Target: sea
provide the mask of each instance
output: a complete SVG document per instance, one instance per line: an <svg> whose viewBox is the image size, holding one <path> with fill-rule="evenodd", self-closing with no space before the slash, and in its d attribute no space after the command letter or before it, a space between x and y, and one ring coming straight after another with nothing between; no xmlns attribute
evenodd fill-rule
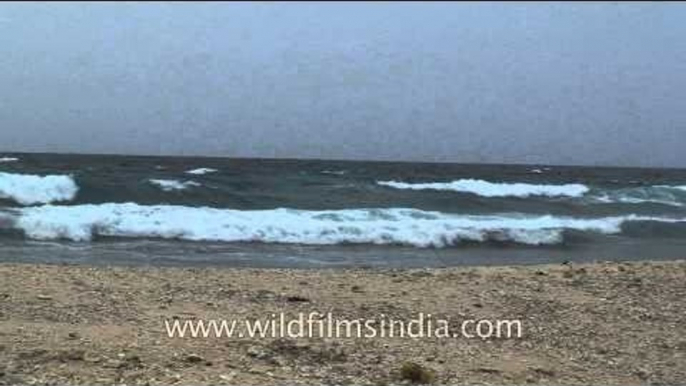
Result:
<svg viewBox="0 0 686 386"><path fill-rule="evenodd" d="M393 268L672 259L686 258L686 169L660 169L560 166L214 158L2 153L0 157L0 261L35 263L211 266L297 268Z"/></svg>

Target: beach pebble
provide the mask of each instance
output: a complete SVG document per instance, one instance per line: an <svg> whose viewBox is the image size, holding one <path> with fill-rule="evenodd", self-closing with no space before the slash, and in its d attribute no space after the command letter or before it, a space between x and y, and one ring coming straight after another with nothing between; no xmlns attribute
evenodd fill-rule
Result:
<svg viewBox="0 0 686 386"><path fill-rule="evenodd" d="M302 296L297 295L293 295L291 296L287 296L286 299L287 302L310 302L310 299L307 298Z"/></svg>
<svg viewBox="0 0 686 386"><path fill-rule="evenodd" d="M205 361L203 360L205 359L201 356L196 354L190 354L185 357L185 361L191 363L197 363Z"/></svg>
<svg viewBox="0 0 686 386"><path fill-rule="evenodd" d="M220 379L228 382L234 379L236 375L236 373L237 372L233 371L232 372L227 375L228 374L220 374L219 377Z"/></svg>
<svg viewBox="0 0 686 386"><path fill-rule="evenodd" d="M103 367L110 368L116 368L114 369L122 368L125 366L125 362L121 360L113 359L109 359L103 363Z"/></svg>
<svg viewBox="0 0 686 386"><path fill-rule="evenodd" d="M268 353L260 348L256 346L250 346L247 351L247 355L254 358L261 359L268 357Z"/></svg>

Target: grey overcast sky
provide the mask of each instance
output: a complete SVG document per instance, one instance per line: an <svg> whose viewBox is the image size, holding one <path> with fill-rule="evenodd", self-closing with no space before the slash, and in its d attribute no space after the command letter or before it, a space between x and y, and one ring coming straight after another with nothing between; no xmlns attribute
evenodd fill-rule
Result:
<svg viewBox="0 0 686 386"><path fill-rule="evenodd" d="M495 162L686 167L686 3L284 3L45 3L0 3L0 151L37 151L62 152L429 161Z"/></svg>

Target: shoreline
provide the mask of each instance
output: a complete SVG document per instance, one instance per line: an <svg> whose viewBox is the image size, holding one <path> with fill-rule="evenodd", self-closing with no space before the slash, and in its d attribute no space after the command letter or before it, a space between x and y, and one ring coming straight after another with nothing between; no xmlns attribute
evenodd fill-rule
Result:
<svg viewBox="0 0 686 386"><path fill-rule="evenodd" d="M244 384L248 385L305 384L403 384L401 368L413 362L435 376L435 384L545 384L576 385L677 384L686 378L686 324L682 323L686 300L686 260L501 266L462 266L446 268L342 268L306 269L126 266L0 263L0 384ZM171 338L165 333L163 320L254 319L282 312L291 316L313 312L328 312L351 319L372 318L381 314L408 321L421 313L452 319L516 319L522 321L522 338L454 339L420 338Z"/></svg>
<svg viewBox="0 0 686 386"><path fill-rule="evenodd" d="M52 265L137 268L221 269L332 270L371 269L376 270L411 269L449 269L458 268L556 265L571 262L578 264L592 264L654 261L659 262L677 260L686 248L686 243L679 240L662 240L615 243L568 244L562 247L556 246L499 246L464 245L459 248L423 249L411 247L392 247L380 245L348 245L341 247L327 246L323 248L305 246L293 253L288 249L292 246L254 243L232 243L235 249L225 253L225 243L155 240L132 240L121 239L93 242L85 246L80 243L27 243L25 239L17 237L12 239L5 239L0 264ZM202 252L195 250L202 247Z"/></svg>

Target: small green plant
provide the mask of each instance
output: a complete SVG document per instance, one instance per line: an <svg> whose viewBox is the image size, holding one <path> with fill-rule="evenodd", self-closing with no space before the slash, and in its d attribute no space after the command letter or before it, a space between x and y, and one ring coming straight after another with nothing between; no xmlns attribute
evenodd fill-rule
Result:
<svg viewBox="0 0 686 386"><path fill-rule="evenodd" d="M419 364L412 362L405 362L400 369L400 377L402 380L406 380L413 384L417 384L426 385L434 383L435 377L434 372L430 370Z"/></svg>

